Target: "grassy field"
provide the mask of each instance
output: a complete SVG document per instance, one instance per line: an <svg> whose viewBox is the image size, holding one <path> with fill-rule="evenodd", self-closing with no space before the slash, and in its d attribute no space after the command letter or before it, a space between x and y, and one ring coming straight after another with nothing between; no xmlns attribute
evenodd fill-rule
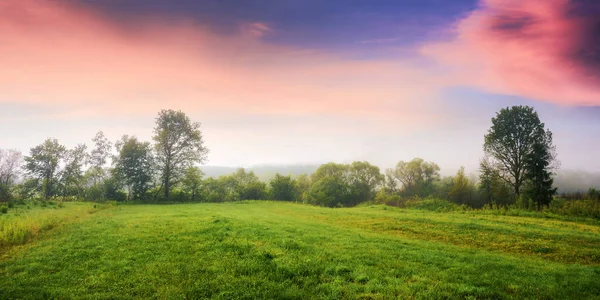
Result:
<svg viewBox="0 0 600 300"><path fill-rule="evenodd" d="M20 298L159 299L377 299L403 298L514 299L600 299L600 224L592 222L578 223L538 218L500 216L470 212L437 213L418 210L405 210L381 206L335 209L271 202L242 202L219 204L144 205L123 205L100 211L45 233L33 242L23 246L12 246L0 261L0 297L8 299Z"/></svg>
<svg viewBox="0 0 600 300"><path fill-rule="evenodd" d="M36 201L21 205L16 205L5 214L0 214L0 254L11 246L24 244L34 239L41 233L87 218L92 214L100 210L112 206L109 204L79 203L43 202Z"/></svg>

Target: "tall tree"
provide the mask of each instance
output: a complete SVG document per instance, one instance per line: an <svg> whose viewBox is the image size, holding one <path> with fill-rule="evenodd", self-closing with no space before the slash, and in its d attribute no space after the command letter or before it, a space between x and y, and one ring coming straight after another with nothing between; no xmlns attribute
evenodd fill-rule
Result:
<svg viewBox="0 0 600 300"><path fill-rule="evenodd" d="M86 152L87 146L84 144L79 144L75 148L65 151L64 160L64 168L59 173L59 177L63 196L77 196L81 190L81 185L84 177L84 173L83 169L88 158Z"/></svg>
<svg viewBox="0 0 600 300"><path fill-rule="evenodd" d="M537 114L532 107L526 106L513 106L513 107L501 109L492 120L492 125L485 136L484 149L485 153L493 159L501 177L505 181L512 187L514 194L518 197L521 193L521 188L527 177L529 156L533 154L535 145L541 143L541 148L553 149L552 140L544 137L551 133L545 129L545 125L540 120ZM555 157L547 156L548 162L550 165Z"/></svg>
<svg viewBox="0 0 600 300"><path fill-rule="evenodd" d="M379 167L372 165L365 161L356 161L351 164L349 168L349 181L355 191L357 202L361 202L371 200L375 197L376 190L384 180L384 177L381 173Z"/></svg>
<svg viewBox="0 0 600 300"><path fill-rule="evenodd" d="M308 175L304 174L300 174L296 179L295 187L296 191L296 201L299 201L305 203L309 201L309 194L311 187L311 183L312 185L311 179Z"/></svg>
<svg viewBox="0 0 600 300"><path fill-rule="evenodd" d="M323 206L333 207L339 205L349 206L355 204L355 198L353 194L353 188L349 182L349 166L347 165L332 163L328 163L320 166L312 176L312 182L309 193L309 202Z"/></svg>
<svg viewBox="0 0 600 300"><path fill-rule="evenodd" d="M464 167L461 167L457 172L456 176L453 179L453 186L450 195L453 201L458 204L466 204L470 197L470 187L469 180L465 174Z"/></svg>
<svg viewBox="0 0 600 300"><path fill-rule="evenodd" d="M415 158L409 162L400 161L395 168L388 172L394 179L400 182L405 193L410 196L422 194L426 193L428 188L432 187L434 181L439 180L440 176L439 175L440 167L433 162L427 162L420 158Z"/></svg>
<svg viewBox="0 0 600 300"><path fill-rule="evenodd" d="M12 185L16 181L20 174L20 170L23 159L22 152L15 150L6 150L0 149L0 184L7 186Z"/></svg>
<svg viewBox="0 0 600 300"><path fill-rule="evenodd" d="M189 167L186 171L182 181L182 184L185 191L191 195L191 201L195 201L197 196L200 192L200 190L202 183L202 178L205 174L197 167Z"/></svg>
<svg viewBox="0 0 600 300"><path fill-rule="evenodd" d="M152 148L150 143L138 141L136 137L124 135L115 145L117 149L118 153L115 163L115 171L117 176L123 178L125 185L129 188L130 196L134 199L142 199L148 190L153 177L154 165L154 159L152 155Z"/></svg>
<svg viewBox="0 0 600 300"><path fill-rule="evenodd" d="M43 186L43 192L46 200L55 195L55 186L56 176L60 161L64 157L66 149L65 146L61 145L56 139L52 139L48 138L44 143L30 149L30 155L25 157L25 169L29 175L42 180Z"/></svg>
<svg viewBox="0 0 600 300"><path fill-rule="evenodd" d="M88 172L92 178L94 186L96 185L98 181L106 175L103 168L107 163L108 158L110 155L110 151L113 144L107 139L102 131L99 131L92 140L94 143L94 147L91 152L89 156L88 164L91 166Z"/></svg>
<svg viewBox="0 0 600 300"><path fill-rule="evenodd" d="M266 184L260 181L253 171L248 172L247 173L245 169L241 168L231 175L232 185L233 185L237 195L239 196L240 200L255 200L264 199L266 196Z"/></svg>
<svg viewBox="0 0 600 300"><path fill-rule="evenodd" d="M499 172L491 161L486 157L480 161L480 172L478 190L483 199L486 204L507 205L512 203L515 199L511 195L511 190L507 183L501 179Z"/></svg>
<svg viewBox="0 0 600 300"><path fill-rule="evenodd" d="M541 131L537 135L542 138L535 142L530 153L525 157L526 161L526 178L528 181L527 195L533 200L536 205L538 210L540 210L542 206L548 206L556 193L557 189L553 187L553 176L551 163L554 159L555 150L552 141L552 134L548 131L543 131L543 128L537 128Z"/></svg>
<svg viewBox="0 0 600 300"><path fill-rule="evenodd" d="M284 176L278 173L270 180L270 186L271 196L273 200L288 201L293 201L296 197L296 181L290 176Z"/></svg>
<svg viewBox="0 0 600 300"><path fill-rule="evenodd" d="M204 162L208 153L208 149L204 146L204 142L200 130L200 123L192 122L182 111L166 110L161 110L157 118L154 133L155 149L157 153L157 160L161 169L161 176L164 189L164 198L168 199L170 191L173 185L178 183L187 168L191 167L195 164Z"/></svg>
<svg viewBox="0 0 600 300"><path fill-rule="evenodd" d="M490 163L489 160L484 158L480 163L479 191L482 196L486 199L487 204L492 204L495 199L494 197L495 195L494 191L497 182L498 176L496 171Z"/></svg>

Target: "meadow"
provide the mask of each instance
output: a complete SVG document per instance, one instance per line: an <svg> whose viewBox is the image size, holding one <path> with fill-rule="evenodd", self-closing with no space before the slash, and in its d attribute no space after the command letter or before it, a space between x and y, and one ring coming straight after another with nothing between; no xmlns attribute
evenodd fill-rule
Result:
<svg viewBox="0 0 600 300"><path fill-rule="evenodd" d="M19 242L5 243L0 249L0 298L7 299L203 299L422 299L600 299L600 222L596 220L574 221L528 216L506 216L475 211L436 212L420 209L403 209L379 205L332 209L291 203L260 201L163 205L126 205L95 207L90 203L64 203L64 207L40 208L0 216L0 234L6 235L8 225L56 218L64 220Z"/></svg>

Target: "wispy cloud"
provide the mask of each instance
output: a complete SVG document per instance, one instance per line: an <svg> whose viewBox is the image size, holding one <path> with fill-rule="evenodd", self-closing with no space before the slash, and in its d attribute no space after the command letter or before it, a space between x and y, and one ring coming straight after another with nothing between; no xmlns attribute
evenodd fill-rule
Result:
<svg viewBox="0 0 600 300"><path fill-rule="evenodd" d="M0 48L0 60L4 69L0 74L0 102L13 102L73 106L73 113L92 110L100 114L149 114L166 107L180 108L189 111L209 111L226 113L302 115L308 114L358 116L397 123L432 122L427 119L431 113L422 111L425 104L417 101L436 98L438 90L434 86L440 85L418 66L403 60L358 60L346 59L336 54L270 44L261 39L274 29L265 23L259 22L244 24L236 34L217 34L190 20L180 19L175 21L149 17L132 18L123 24L70 2L33 0L4 0L0 6L0 35L3 42Z"/></svg>
<svg viewBox="0 0 600 300"><path fill-rule="evenodd" d="M449 42L427 44L422 51L425 55L433 57L451 69L458 80L456 84L479 87L491 92L516 95L538 100L570 105L600 105L600 37L598 33L600 26L600 3L589 1L552 0L483 0L478 8L456 25L456 38Z"/></svg>

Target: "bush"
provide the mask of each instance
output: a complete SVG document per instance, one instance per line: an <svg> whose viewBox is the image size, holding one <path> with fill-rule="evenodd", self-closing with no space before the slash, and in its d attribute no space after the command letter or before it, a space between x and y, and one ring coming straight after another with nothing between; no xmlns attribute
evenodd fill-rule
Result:
<svg viewBox="0 0 600 300"><path fill-rule="evenodd" d="M586 217L600 219L600 202L593 200L568 200L564 201L562 206L557 206L551 205L550 211L554 213L567 215L571 216L582 217Z"/></svg>
<svg viewBox="0 0 600 300"><path fill-rule="evenodd" d="M402 197L396 194L390 194L383 190L381 190L376 194L374 202L377 204L384 204L388 206L400 207L404 207L406 201L402 199Z"/></svg>
<svg viewBox="0 0 600 300"><path fill-rule="evenodd" d="M406 202L405 205L407 208L423 210L438 212L463 211L470 210L471 208L465 205L458 205L449 201L445 200L437 199L426 199L422 200L414 199Z"/></svg>
<svg viewBox="0 0 600 300"><path fill-rule="evenodd" d="M8 212L8 208L7 206L3 206L0 208L0 212L4 214L6 214Z"/></svg>
<svg viewBox="0 0 600 300"><path fill-rule="evenodd" d="M10 191L10 189L8 185L0 184L0 202L8 202L12 200L12 195Z"/></svg>

